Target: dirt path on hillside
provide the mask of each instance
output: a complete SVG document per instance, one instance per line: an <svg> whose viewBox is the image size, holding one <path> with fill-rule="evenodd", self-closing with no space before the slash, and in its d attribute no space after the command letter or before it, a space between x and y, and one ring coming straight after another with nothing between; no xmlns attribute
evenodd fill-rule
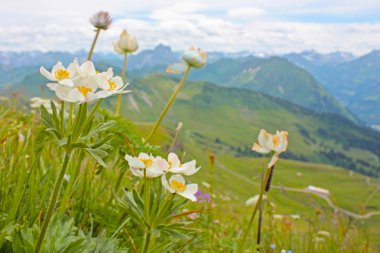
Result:
<svg viewBox="0 0 380 253"><path fill-rule="evenodd" d="M271 188L275 189L302 193L315 195L316 196L325 200L330 207L336 211L357 219L367 219L372 217L373 216L379 215L380 217L380 211L365 213L367 214L357 214L347 210L339 207L334 204L331 199L327 196L312 192L306 189L298 188L293 188L284 186L272 185L271 184ZM250 184L256 185L260 184L248 178L241 175L235 171L232 170L228 168L223 164L219 162L217 162L217 166L218 166L223 170L246 182Z"/></svg>

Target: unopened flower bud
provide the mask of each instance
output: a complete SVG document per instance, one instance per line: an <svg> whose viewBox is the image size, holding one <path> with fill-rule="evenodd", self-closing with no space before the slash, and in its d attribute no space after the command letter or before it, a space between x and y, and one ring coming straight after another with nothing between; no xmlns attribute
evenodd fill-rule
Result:
<svg viewBox="0 0 380 253"><path fill-rule="evenodd" d="M183 61L184 61L190 66L196 68L201 68L206 64L207 60L207 53L202 50L198 48L191 47L191 48L184 52L182 56Z"/></svg>
<svg viewBox="0 0 380 253"><path fill-rule="evenodd" d="M129 33L125 30L123 30L123 31L120 35L119 39L115 42L113 43L114 47L114 49L117 53L122 54L132 53L138 50L138 43L136 37L132 34Z"/></svg>

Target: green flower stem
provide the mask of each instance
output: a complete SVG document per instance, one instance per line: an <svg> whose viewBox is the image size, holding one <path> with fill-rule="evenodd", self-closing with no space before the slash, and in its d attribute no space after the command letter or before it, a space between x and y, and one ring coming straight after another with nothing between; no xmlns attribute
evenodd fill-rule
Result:
<svg viewBox="0 0 380 253"><path fill-rule="evenodd" d="M215 166L214 168L215 157L210 150L208 153L209 166L210 186L210 194L209 209L212 210L213 204L214 183L214 172ZM213 246L214 244L214 233L213 218L213 213L211 210L208 214L208 226L210 230L210 242L209 252L213 252L212 244Z"/></svg>
<svg viewBox="0 0 380 253"><path fill-rule="evenodd" d="M127 223L130 219L131 218L127 218L115 231L112 235L111 238L114 238L122 229Z"/></svg>
<svg viewBox="0 0 380 253"><path fill-rule="evenodd" d="M89 52L88 57L88 58L86 59L91 60L94 48L100 33L101 29L97 29L96 32L93 42L91 46L91 48Z"/></svg>
<svg viewBox="0 0 380 253"><path fill-rule="evenodd" d="M147 253L148 251L149 246L151 237L151 228L149 227L146 232L145 235L145 241L143 251L143 253Z"/></svg>
<svg viewBox="0 0 380 253"><path fill-rule="evenodd" d="M155 219L154 220L153 224L156 225L157 225L161 222L162 218L162 217L168 209L175 196L175 193L170 193L168 197L166 197L163 207L159 210L157 215Z"/></svg>
<svg viewBox="0 0 380 253"><path fill-rule="evenodd" d="M150 216L149 218L150 212L150 180L146 175L146 168L144 171L144 196L145 218L147 223L150 223Z"/></svg>
<svg viewBox="0 0 380 253"><path fill-rule="evenodd" d="M65 131L64 117L65 107L65 103L62 99L61 104L60 116L61 118L61 130L63 134Z"/></svg>
<svg viewBox="0 0 380 253"><path fill-rule="evenodd" d="M144 144L146 144L156 132L160 124L167 112L170 107L174 101L177 95L181 89L185 82L191 68L192 67L188 66L184 74L182 79L174 93L172 95L164 109L160 115L154 127L144 142Z"/></svg>
<svg viewBox="0 0 380 253"><path fill-rule="evenodd" d="M72 122L72 118L75 104L71 102L70 105L69 113L68 118L68 126L67 128L69 132L71 130Z"/></svg>
<svg viewBox="0 0 380 253"><path fill-rule="evenodd" d="M122 74L123 86L125 83L125 77L127 65L127 53L124 53L124 60ZM116 109L116 116L118 116L120 112L121 103L122 97L123 94L118 94Z"/></svg>
<svg viewBox="0 0 380 253"><path fill-rule="evenodd" d="M49 224L54 212L54 210L57 204L57 201L60 191L64 176L67 170L69 162L71 155L71 151L66 151L66 152L62 166L59 172L58 178L57 178L54 186L53 191L46 214L41 230L37 243L34 253L39 253L40 251L41 246L47 231Z"/></svg>
<svg viewBox="0 0 380 253"><path fill-rule="evenodd" d="M246 230L245 231L243 237L241 241L237 252L240 253L243 251L245 242L248 235L254 219L259 207L261 204L265 190L267 184L269 180L270 175L273 168L274 167L270 167L268 168L267 168L265 176L263 182L262 181L260 192L258 201L257 201L253 211Z"/></svg>

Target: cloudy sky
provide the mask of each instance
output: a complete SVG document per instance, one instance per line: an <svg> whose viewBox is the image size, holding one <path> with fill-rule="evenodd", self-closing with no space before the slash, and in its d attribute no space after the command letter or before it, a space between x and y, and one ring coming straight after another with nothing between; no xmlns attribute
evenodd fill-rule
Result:
<svg viewBox="0 0 380 253"><path fill-rule="evenodd" d="M94 33L88 19L92 14L100 10L109 11L114 21L111 28L101 35L97 50L112 51L112 40L116 40L123 27L135 34L139 40L141 49L151 48L160 43L169 45L176 50L182 50L192 45L198 46L210 51L226 51L230 52L247 51L269 54L273 54L314 49L321 52L348 51L358 54L363 54L375 49L380 49L380 0L234 0L188 0L184 1L154 0L67 0L63 1L45 0L1 0L0 17L0 51L51 50L75 51L89 48Z"/></svg>

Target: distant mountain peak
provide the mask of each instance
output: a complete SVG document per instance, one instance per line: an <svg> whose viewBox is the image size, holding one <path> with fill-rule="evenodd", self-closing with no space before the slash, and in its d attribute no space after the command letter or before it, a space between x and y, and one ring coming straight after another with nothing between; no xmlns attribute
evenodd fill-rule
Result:
<svg viewBox="0 0 380 253"><path fill-rule="evenodd" d="M170 46L168 46L164 44L160 44L162 43L159 44L152 50L156 51L168 53L172 53L173 52Z"/></svg>

